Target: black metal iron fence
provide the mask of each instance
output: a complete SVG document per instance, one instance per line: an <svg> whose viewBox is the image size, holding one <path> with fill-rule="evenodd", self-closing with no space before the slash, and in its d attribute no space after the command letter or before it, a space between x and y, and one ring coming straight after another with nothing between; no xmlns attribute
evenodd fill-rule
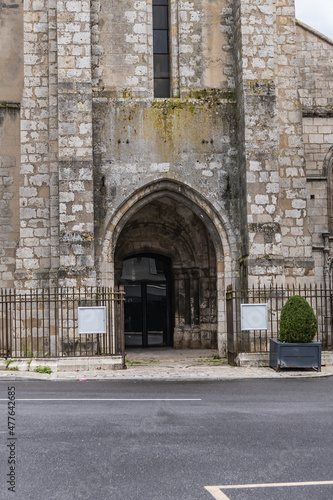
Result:
<svg viewBox="0 0 333 500"><path fill-rule="evenodd" d="M228 357L229 363L233 363L236 357L239 352L269 352L269 338L278 338L280 314L283 306L289 297L293 295L299 295L305 298L313 308L318 320L318 329L316 339L322 343L322 350L332 350L333 346L332 341L332 291L321 286L313 286L308 287L286 287L254 288L242 291L238 290L233 290L229 286L226 294L227 316L227 335ZM268 314L268 330L242 330L241 323L241 304L267 304Z"/></svg>
<svg viewBox="0 0 333 500"><path fill-rule="evenodd" d="M34 290L19 293L14 290L0 290L0 357L29 358L79 356L119 355L124 354L124 292L120 290L113 290L109 288L87 288L81 289L58 288ZM79 333L78 326L78 307L95 307L102 306L105 323L105 333Z"/></svg>

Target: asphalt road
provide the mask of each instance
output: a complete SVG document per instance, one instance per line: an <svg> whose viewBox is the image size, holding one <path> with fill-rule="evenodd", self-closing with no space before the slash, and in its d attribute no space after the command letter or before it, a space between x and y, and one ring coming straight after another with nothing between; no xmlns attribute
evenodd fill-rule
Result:
<svg viewBox="0 0 333 500"><path fill-rule="evenodd" d="M308 379L300 380L255 380L216 382L136 382L114 381L88 382L0 381L1 395L0 407L1 439L0 499L79 500L212 500L216 498L235 500L275 500L279 499L326 500L333 498L333 485L292 486L239 489L215 489L211 494L204 486L333 481L332 452L333 446L333 379ZM15 492L9 491L8 474L12 473L8 460L15 459ZM15 387L9 393L15 392L15 409L8 398L8 387Z"/></svg>

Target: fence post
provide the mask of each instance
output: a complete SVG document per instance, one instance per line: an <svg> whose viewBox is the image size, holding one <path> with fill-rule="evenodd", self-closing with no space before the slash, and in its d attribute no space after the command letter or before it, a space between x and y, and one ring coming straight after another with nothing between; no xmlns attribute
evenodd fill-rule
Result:
<svg viewBox="0 0 333 500"><path fill-rule="evenodd" d="M124 301L125 299L124 294L125 294L124 290L124 286L120 285L122 286L119 286L119 290L120 294L119 293L120 310L118 328L117 327L118 333L119 350L118 353L123 356L124 356L125 352L125 348L124 329Z"/></svg>
<svg viewBox="0 0 333 500"><path fill-rule="evenodd" d="M332 333L333 320L332 315L333 308L332 297L332 291L331 284L328 289L325 286L325 291L326 313L326 342L325 349L328 350L333 350Z"/></svg>
<svg viewBox="0 0 333 500"><path fill-rule="evenodd" d="M228 363L235 366L235 361L237 354L237 350L235 345L234 332L233 309L233 303L234 293L232 289L232 285L228 285L226 295L226 301L227 323L227 347Z"/></svg>

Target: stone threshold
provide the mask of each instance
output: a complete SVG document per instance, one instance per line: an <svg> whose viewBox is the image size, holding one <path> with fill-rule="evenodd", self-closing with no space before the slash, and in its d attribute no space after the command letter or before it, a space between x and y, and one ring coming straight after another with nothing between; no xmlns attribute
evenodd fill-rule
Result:
<svg viewBox="0 0 333 500"><path fill-rule="evenodd" d="M13 371L25 371L34 372L35 368L38 366L44 367L45 366L49 367L53 373L71 371L69 372L82 371L93 371L120 370L126 368L124 360L124 356L117 356L82 357L50 358L43 358L23 359L18 360L16 359L4 359L0 360L0 370Z"/></svg>

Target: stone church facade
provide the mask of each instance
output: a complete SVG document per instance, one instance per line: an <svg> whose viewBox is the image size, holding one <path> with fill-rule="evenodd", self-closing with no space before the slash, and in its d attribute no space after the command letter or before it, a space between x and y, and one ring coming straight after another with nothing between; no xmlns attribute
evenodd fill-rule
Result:
<svg viewBox="0 0 333 500"><path fill-rule="evenodd" d="M333 41L295 20L294 0L55 0L27 0L23 3L5 0L0 8L0 287L18 289L123 285L149 324L149 309L163 316L168 333L160 344L178 347L218 347L223 353L226 345L226 286L244 287L328 284L330 279L330 259L333 253ZM138 311L134 308L128 314L129 325Z"/></svg>

